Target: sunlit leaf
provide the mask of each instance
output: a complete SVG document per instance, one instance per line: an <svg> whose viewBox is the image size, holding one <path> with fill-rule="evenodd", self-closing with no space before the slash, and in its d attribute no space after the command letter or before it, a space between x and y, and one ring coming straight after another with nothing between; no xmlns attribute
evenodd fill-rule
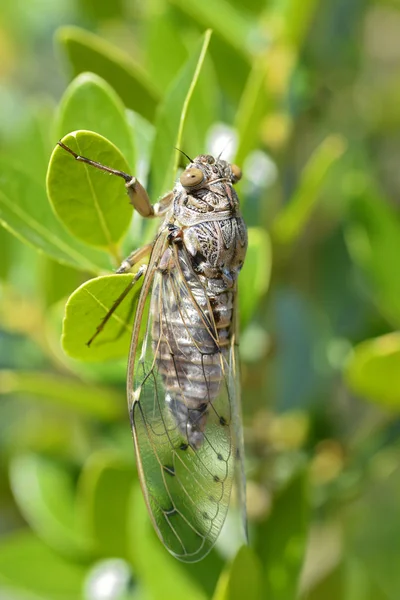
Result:
<svg viewBox="0 0 400 600"><path fill-rule="evenodd" d="M369 186L350 200L349 221L346 233L346 239L351 257L365 277L371 294L381 313L397 326L400 324L400 263L398 259L400 255L400 224L398 216L385 199L380 197L374 190L372 183L364 180L364 183Z"/></svg>
<svg viewBox="0 0 400 600"><path fill-rule="evenodd" d="M25 397L35 398L38 403L42 403L46 405L61 406L79 413L106 421L119 419L124 412L125 408L124 395L110 389L80 382L73 379L35 371L30 372L18 370L11 371L1 370L0 375L0 396L14 394Z"/></svg>
<svg viewBox="0 0 400 600"><path fill-rule="evenodd" d="M104 329L97 337L89 347L87 343L92 337L110 308L132 281L133 275L127 274L125 275L110 275L90 280L77 289L68 300L65 311L62 342L64 350L69 356L90 362L127 357L129 348L136 307L141 286L140 281L135 284L134 288L119 306L106 324Z"/></svg>
<svg viewBox="0 0 400 600"><path fill-rule="evenodd" d="M153 147L151 166L151 191L154 199L173 188L179 157L175 147L180 147L188 108L192 95L201 71L212 31L207 31L197 49L191 56L172 84L157 112L156 123L156 135Z"/></svg>
<svg viewBox="0 0 400 600"><path fill-rule="evenodd" d="M293 196L275 219L273 226L273 232L276 239L281 243L290 244L302 233L317 203L321 196L321 192L325 183L327 174L334 163L342 156L346 149L346 141L340 136L332 135L327 137L315 151L304 169L299 183Z"/></svg>
<svg viewBox="0 0 400 600"><path fill-rule="evenodd" d="M222 573L217 588L212 600L240 600L244 598L247 600L261 600L262 596L262 572L261 565L258 558L252 550L248 546L243 546L238 552L230 567Z"/></svg>
<svg viewBox="0 0 400 600"><path fill-rule="evenodd" d="M134 160L133 137L125 116L125 108L121 100L112 87L103 79L92 73L83 73L71 82L64 94L58 109L57 128L57 136L61 138L71 132L79 130L91 130L103 136L112 142L122 153L130 165L130 169L134 172Z"/></svg>
<svg viewBox="0 0 400 600"><path fill-rule="evenodd" d="M395 332L372 340L365 341L356 346L346 366L346 381L353 392L374 402L395 410L400 410L400 333Z"/></svg>
<svg viewBox="0 0 400 600"><path fill-rule="evenodd" d="M96 273L109 268L109 259L105 253L89 248L68 234L55 217L48 202L44 187L39 184L25 173L1 160L0 171L0 223L20 239L58 261L72 266L78 269Z"/></svg>
<svg viewBox="0 0 400 600"><path fill-rule="evenodd" d="M294 478L275 500L272 513L264 523L257 530L257 550L263 564L266 587L266 598L270 597L276 600L285 600L296 597L296 590L298 589L299 577L305 555L308 527L308 502L306 488L306 475L302 473Z"/></svg>
<svg viewBox="0 0 400 600"><path fill-rule="evenodd" d="M116 263L120 262L120 258L117 244L128 228L132 215L132 207L129 202L122 178L110 175L93 167L75 160L73 156L57 145L53 152L49 165L47 180L48 195L56 214L73 235L89 244L105 248L114 256ZM87 131L78 131L63 138L62 142L78 154L112 168L129 172L129 167L119 151L113 144L101 136Z"/></svg>
<svg viewBox="0 0 400 600"><path fill-rule="evenodd" d="M158 94L155 88L148 79L145 72L124 52L97 36L77 27L61 27L56 34L56 38L68 58L73 77L85 71L93 72L103 78L112 86L128 108L138 112L151 121L154 116L158 100Z"/></svg>
<svg viewBox="0 0 400 600"><path fill-rule="evenodd" d="M55 553L45 544L29 531L22 531L3 538L0 544L0 585L2 592L7 590L7 595L3 598L30 600L77 600L81 595L86 572L85 567L73 562L68 562L61 556Z"/></svg>
<svg viewBox="0 0 400 600"><path fill-rule="evenodd" d="M13 494L24 517L36 533L53 548L62 552L83 557L90 551L89 540L77 529L75 518L74 494L71 476L62 466L51 460L34 454L24 455L13 459L10 466L10 478Z"/></svg>
<svg viewBox="0 0 400 600"><path fill-rule="evenodd" d="M126 525L130 508L132 484L136 475L136 470L133 463L127 463L115 451L105 450L91 455L82 470L78 486L78 506L82 523L95 543L96 553L106 556L128 557L128 538L129 532Z"/></svg>
<svg viewBox="0 0 400 600"><path fill-rule="evenodd" d="M264 296L268 289L270 278L272 262L272 253L270 240L266 231L260 228L249 228L248 234L249 242L245 261L239 277L239 304L241 324L243 328L250 320L261 298Z"/></svg>

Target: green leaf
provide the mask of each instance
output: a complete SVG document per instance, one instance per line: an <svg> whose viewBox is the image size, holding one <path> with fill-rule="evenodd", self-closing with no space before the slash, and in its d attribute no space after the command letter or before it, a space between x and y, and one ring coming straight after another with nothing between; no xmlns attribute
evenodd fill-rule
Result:
<svg viewBox="0 0 400 600"><path fill-rule="evenodd" d="M185 567L169 554L155 534L147 513L140 487L134 486L131 501L131 510L128 524L131 547L131 558L135 572L149 594L156 599L161 598L165 600L206 600L207 596L187 573Z"/></svg>
<svg viewBox="0 0 400 600"><path fill-rule="evenodd" d="M122 178L110 175L89 165L76 161L73 156L57 145L53 152L49 165L47 180L48 195L54 210L60 219L72 234L91 245L107 248L118 264L121 260L118 249L116 245L128 229L132 215L132 211ZM88 131L79 131L64 137L62 141L76 153L114 169L129 172L128 165L119 151L113 144L101 136Z"/></svg>
<svg viewBox="0 0 400 600"><path fill-rule="evenodd" d="M6 229L0 227L0 253L1 257L0 266L0 280L6 280L8 276L13 260L13 239ZM0 199L1 202L1 196Z"/></svg>
<svg viewBox="0 0 400 600"><path fill-rule="evenodd" d="M302 233L320 197L327 175L333 164L337 162L346 150L346 142L341 136L335 135L329 135L315 151L309 160L303 172L298 186L292 198L277 216L273 225L273 233L278 242L285 244L293 243Z"/></svg>
<svg viewBox="0 0 400 600"><path fill-rule="evenodd" d="M212 28L218 36L235 49L238 53L247 58L249 55L249 50L252 44L253 35L257 22L248 20L241 13L231 6L227 0L192 0L190 3L185 0L170 0L192 19L199 23L203 27Z"/></svg>
<svg viewBox="0 0 400 600"><path fill-rule="evenodd" d="M156 118L156 135L153 147L151 166L151 192L155 199L172 189L176 174L179 158L178 152L173 148L180 147L188 108L193 92L200 74L210 40L211 31L207 31L203 37L197 49L191 56L172 84L158 110Z"/></svg>
<svg viewBox="0 0 400 600"><path fill-rule="evenodd" d="M96 273L109 268L109 259L105 253L87 247L68 234L55 217L47 200L44 188L27 174L1 160L0 165L0 223L8 230L21 240L33 246L38 250L44 252L59 262L70 265L78 269Z"/></svg>
<svg viewBox="0 0 400 600"><path fill-rule="evenodd" d="M94 540L96 552L104 556L128 557L128 538L127 521L130 508L131 494L133 482L136 476L136 470L133 463L128 463L114 451L105 450L93 454L85 464L80 477L78 487L78 507L82 521L90 536Z"/></svg>
<svg viewBox="0 0 400 600"><path fill-rule="evenodd" d="M107 388L84 383L68 378L35 371L0 370L0 395L16 394L25 397L34 397L37 402L64 407L85 415L93 417L107 422L119 419L125 410L125 402L122 394Z"/></svg>
<svg viewBox="0 0 400 600"><path fill-rule="evenodd" d="M145 72L124 52L101 38L80 28L68 26L57 30L56 39L69 60L72 75L76 76L81 73L87 71L93 72L106 80L115 90L127 107L141 114L152 122L158 101L158 93L147 77Z"/></svg>
<svg viewBox="0 0 400 600"><path fill-rule="evenodd" d="M54 110L53 103L50 99L39 97L41 98L28 102L23 116L22 123L19 123L19 128L16 132L11 141L8 157L12 157L12 163L17 166L25 173L42 185L45 180L48 162L53 146L53 134Z"/></svg>
<svg viewBox="0 0 400 600"><path fill-rule="evenodd" d="M363 486L363 493L346 506L346 511L342 513L345 537L344 542L347 553L352 559L356 559L364 568L370 581L370 600L397 600L400 587L400 572L398 566L398 542L400 535L400 520L399 515L400 493L400 472L398 466L398 445L388 445L381 451L371 456L369 467L370 476ZM375 594L371 593L371 588L375 590ZM364 600L365 596L360 596L360 600ZM354 595L349 597L353 600Z"/></svg>
<svg viewBox="0 0 400 600"><path fill-rule="evenodd" d="M152 79L155 83L162 94L172 81L185 62L188 53L181 36L176 35L176 26L171 16L171 9L167 5L165 10L157 10L156 14L152 15L148 23L147 46L146 59L147 57L147 70ZM168 47L168 60L165 60L165 51Z"/></svg>
<svg viewBox="0 0 400 600"><path fill-rule="evenodd" d="M363 190L350 200L349 215L349 222L346 232L346 239L350 255L365 276L374 300L382 314L392 322L396 327L400 325L400 264L398 258L400 254L400 224L398 216L385 199L380 197L373 189L373 183L366 181L363 176L362 184Z"/></svg>
<svg viewBox="0 0 400 600"><path fill-rule="evenodd" d="M133 323L138 299L141 288L141 281L137 282L133 289L115 311L101 332L88 348L87 343L92 337L107 312L132 281L133 275L129 274L111 275L90 280L77 289L69 299L66 306L62 340L64 350L71 357L92 362L114 359L128 356Z"/></svg>
<svg viewBox="0 0 400 600"><path fill-rule="evenodd" d="M86 556L89 551L89 540L77 529L72 478L60 465L48 459L32 454L13 458L10 465L10 481L14 497L24 517L36 533L46 542L56 550L69 554L82 557Z"/></svg>
<svg viewBox="0 0 400 600"><path fill-rule="evenodd" d="M112 142L122 153L134 172L134 160L133 137L125 116L125 108L121 100L112 87L103 79L92 73L83 73L71 82L64 95L59 106L57 121L57 132L59 139L71 132L79 130L91 130L103 136Z"/></svg>
<svg viewBox="0 0 400 600"><path fill-rule="evenodd" d="M3 538L0 544L0 586L2 590L6 589L10 591L10 597L15 598L11 595L14 591L23 594L24 600L76 600L82 597L82 592L86 571L83 566L65 561L60 555L55 553L46 545L30 532L22 531Z"/></svg>
<svg viewBox="0 0 400 600"><path fill-rule="evenodd" d="M235 124L238 134L239 144L235 160L236 164L243 165L246 157L259 144L260 138L261 121L265 114L267 103L265 82L266 78L266 72L264 58L255 60L242 94L235 120Z"/></svg>
<svg viewBox="0 0 400 600"><path fill-rule="evenodd" d="M272 263L272 252L270 239L266 231L260 228L253 227L248 229L248 236L249 242L244 264L239 276L239 305L241 326L243 327L248 324L260 300L266 293L269 286Z"/></svg>
<svg viewBox="0 0 400 600"><path fill-rule="evenodd" d="M69 296L83 280L81 273L69 266L58 263L47 256L40 256L39 267L38 286L40 299L45 303L46 307L50 307L58 302L63 300Z"/></svg>
<svg viewBox="0 0 400 600"><path fill-rule="evenodd" d="M241 600L245 598L247 600L261 600L262 596L262 589L261 566L258 558L252 550L247 546L243 546L238 552L230 567L222 573L212 600Z"/></svg>
<svg viewBox="0 0 400 600"><path fill-rule="evenodd" d="M345 374L347 384L354 393L378 404L397 411L400 410L400 333L396 332L375 339L364 341L355 347L346 366Z"/></svg>
<svg viewBox="0 0 400 600"><path fill-rule="evenodd" d="M257 550L263 564L267 592L264 596L275 600L286 600L296 597L300 573L304 558L308 533L309 511L307 497L306 476L302 472L294 478L275 500L272 513L266 521L259 526L257 534Z"/></svg>
<svg viewBox="0 0 400 600"><path fill-rule="evenodd" d="M318 0L287 0L284 2L275 2L269 14L272 23L275 20L281 24L282 29L281 34L281 38L285 43L289 43L290 47L301 48L315 12L318 6Z"/></svg>
<svg viewBox="0 0 400 600"><path fill-rule="evenodd" d="M182 140L181 147L190 156L196 156L206 151L207 135L212 125L218 121L218 110L220 99L220 93L219 84L216 77L214 66L208 53L207 53L188 108Z"/></svg>

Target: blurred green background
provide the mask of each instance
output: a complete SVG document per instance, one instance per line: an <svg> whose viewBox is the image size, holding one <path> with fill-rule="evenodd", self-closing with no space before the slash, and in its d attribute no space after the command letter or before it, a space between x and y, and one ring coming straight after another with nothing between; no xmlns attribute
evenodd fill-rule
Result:
<svg viewBox="0 0 400 600"><path fill-rule="evenodd" d="M0 598L10 600L254 599L287 600L398 600L400 593L400 476L399 461L400 357L400 176L400 7L396 0L195 0L75 0L7 2L0 2L0 225L0 495ZM107 246L76 225L75 207L63 214L56 202L72 184L75 163L53 155L53 182L49 189L55 215L45 195L46 170L56 140L77 128L92 130L110 139L122 152L118 159L146 184L154 199L169 187L174 175L174 139L188 155L222 150L244 168L239 190L250 233L249 257L240 279L242 383L251 548L241 550L229 523L212 553L201 563L187 567L169 556L151 530L138 486L124 388L127 340L103 345L100 353L88 356L78 330L83 319L73 318L63 341L73 360L61 348L60 337L65 300L84 281L115 267L118 258L152 237L152 229L135 216L128 232L125 190L104 189L113 201L117 244ZM181 136L179 120L196 66L200 68ZM214 29L203 63L197 63L206 28ZM86 140L93 159L100 146L91 135Z"/></svg>

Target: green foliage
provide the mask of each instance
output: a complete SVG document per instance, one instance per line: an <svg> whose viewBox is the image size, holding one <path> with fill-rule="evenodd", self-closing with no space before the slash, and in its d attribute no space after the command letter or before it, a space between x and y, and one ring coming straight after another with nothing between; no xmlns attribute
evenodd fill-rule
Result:
<svg viewBox="0 0 400 600"><path fill-rule="evenodd" d="M257 307L258 302L267 292L270 279L272 262L272 254L271 243L268 235L262 228L249 228L248 235L248 248L246 257L246 261L239 276L240 294L240 313L241 325L244 326L249 323Z"/></svg>
<svg viewBox="0 0 400 600"><path fill-rule="evenodd" d="M309 521L308 507L307 482L306 474L300 472L278 496L273 507L272 514L261 526L258 531L258 551L264 567L265 585L267 596L276 600L284 600L288 598L295 598L299 584L299 578L305 554Z"/></svg>
<svg viewBox="0 0 400 600"><path fill-rule="evenodd" d="M0 79L0 432L0 526L0 596L16 600L98 600L89 583L105 588L98 574L107 559L121 559L132 580L109 597L115 600L212 600L397 600L400 583L396 567L400 531L398 445L400 393L400 272L399 181L396 168L400 154L394 133L399 122L397 3L296 0L192 0L153 0L143 3L95 1L44 3L30 1L6 4L0 25L2 56ZM152 528L138 483L125 397L125 374L132 327L142 282L135 284L89 347L88 343L113 304L129 288L133 275L112 274L126 255L154 238L157 222L140 218L129 203L123 180L81 162L56 144L60 139L78 154L138 177L154 202L171 189L185 160L175 147L189 154L220 153L244 169L237 189L249 231L249 249L239 280L240 325L250 547L240 547L232 514L215 548L200 564L182 565L166 552ZM51 52L52 34L68 78L66 84ZM219 126L229 126L224 139L216 139Z"/></svg>
<svg viewBox="0 0 400 600"><path fill-rule="evenodd" d="M274 223L274 227L273 231L278 241L287 244L292 243L301 233L304 229L320 196L322 186L325 183L327 174L332 165L340 158L345 150L345 143L343 139L337 136L330 136L318 147L308 163L305 167L301 179L294 195L289 202L285 209L281 211Z"/></svg>
<svg viewBox="0 0 400 600"><path fill-rule="evenodd" d="M347 366L347 381L350 388L357 394L397 411L400 409L400 334L396 332L371 340L367 340L356 346Z"/></svg>
<svg viewBox="0 0 400 600"><path fill-rule="evenodd" d="M58 145L52 153L47 180L48 195L54 211L68 230L79 239L91 245L106 248L117 261L119 257L116 246L128 228L132 210L124 193L120 180L85 164L79 169L68 169L67 165L76 159ZM116 147L103 137L87 131L79 131L64 137L62 142L80 156L91 156L92 160L106 164L112 168L126 172L130 171L128 165Z"/></svg>
<svg viewBox="0 0 400 600"><path fill-rule="evenodd" d="M42 457L33 455L16 457L10 465L10 480L15 499L25 519L36 533L54 549L68 555L84 556L87 551L88 542L81 534L75 525L72 479L67 473L62 466Z"/></svg>
<svg viewBox="0 0 400 600"><path fill-rule="evenodd" d="M19 532L5 539L0 549L0 583L8 598L16 599L33 600L40 598L44 600L74 600L80 596L86 574L85 568L72 562L67 562L30 532ZM14 593L15 588L18 592Z"/></svg>
<svg viewBox="0 0 400 600"><path fill-rule="evenodd" d="M90 280L77 289L69 299L66 306L62 342L65 352L73 358L90 361L103 361L127 356L129 349L133 320L142 282L137 282L125 302L122 302L112 315L103 334L97 337L89 347L87 343L95 333L98 326L114 303L129 286L132 281L133 276L129 274L117 277L110 275Z"/></svg>
<svg viewBox="0 0 400 600"><path fill-rule="evenodd" d="M138 112L148 119L152 120L158 101L158 95L152 82L148 80L145 72L125 53L119 50L99 37L77 27L62 27L57 33L56 39L67 56L70 70L74 76L87 72L93 72L106 80L122 98L128 108Z"/></svg>
<svg viewBox="0 0 400 600"><path fill-rule="evenodd" d="M400 322L400 291L399 264L397 260L400 250L400 226L397 213L371 188L371 182L362 175L361 180L357 177L354 183L355 192L350 199L350 216L347 234L347 243L355 264L359 267L366 279L371 295L379 307L391 322L397 327Z"/></svg>
<svg viewBox="0 0 400 600"><path fill-rule="evenodd" d="M247 546L243 546L238 552L228 570L222 573L213 600L239 600L242 598L249 600L261 600L262 596L261 570L261 566L257 557L253 551Z"/></svg>
<svg viewBox="0 0 400 600"><path fill-rule="evenodd" d="M28 243L58 261L72 266L79 269L96 272L107 267L108 261L106 255L98 251L94 252L86 248L77 240L68 234L53 214L47 200L44 185L39 185L24 172L8 164L4 161L1 166L0 219L2 224L10 231L23 241Z"/></svg>
<svg viewBox="0 0 400 600"><path fill-rule="evenodd" d="M96 132L109 140L118 147L129 164L131 169L135 167L132 131L127 122L125 108L121 100L110 85L106 81L91 73L83 73L71 82L60 102L57 118L57 137L62 138L69 133L82 129L87 129Z"/></svg>
<svg viewBox="0 0 400 600"><path fill-rule="evenodd" d="M180 148L182 140L183 130L189 104L201 70L211 35L211 31L207 31L201 43L176 78L165 96L158 109L155 123L156 129L151 162L151 175L150 179L151 191L156 198L169 191L173 186L176 171L180 159L178 153L172 151L173 148Z"/></svg>

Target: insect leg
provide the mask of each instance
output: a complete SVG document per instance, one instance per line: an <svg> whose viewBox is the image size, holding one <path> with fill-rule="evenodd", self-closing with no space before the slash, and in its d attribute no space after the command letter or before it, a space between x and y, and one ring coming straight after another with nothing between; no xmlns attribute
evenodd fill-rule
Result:
<svg viewBox="0 0 400 600"><path fill-rule="evenodd" d="M158 216L159 212L159 206L163 199L154 208L151 203L148 195L145 189L135 177L122 171L111 168L85 157L79 155L61 141L59 141L58 145L73 156L77 161L85 163L98 169L120 177L125 180L125 185L131 203L141 216L148 217Z"/></svg>
<svg viewBox="0 0 400 600"><path fill-rule="evenodd" d="M119 274L123 274L129 272L132 267L151 252L153 244L148 244L134 251L123 261L115 273Z"/></svg>
<svg viewBox="0 0 400 600"><path fill-rule="evenodd" d="M142 265L129 284L122 293L116 300L101 322L96 329L96 331L87 343L87 346L90 346L99 333L101 332L112 315L131 290L132 290L137 281L145 274L148 265Z"/></svg>

